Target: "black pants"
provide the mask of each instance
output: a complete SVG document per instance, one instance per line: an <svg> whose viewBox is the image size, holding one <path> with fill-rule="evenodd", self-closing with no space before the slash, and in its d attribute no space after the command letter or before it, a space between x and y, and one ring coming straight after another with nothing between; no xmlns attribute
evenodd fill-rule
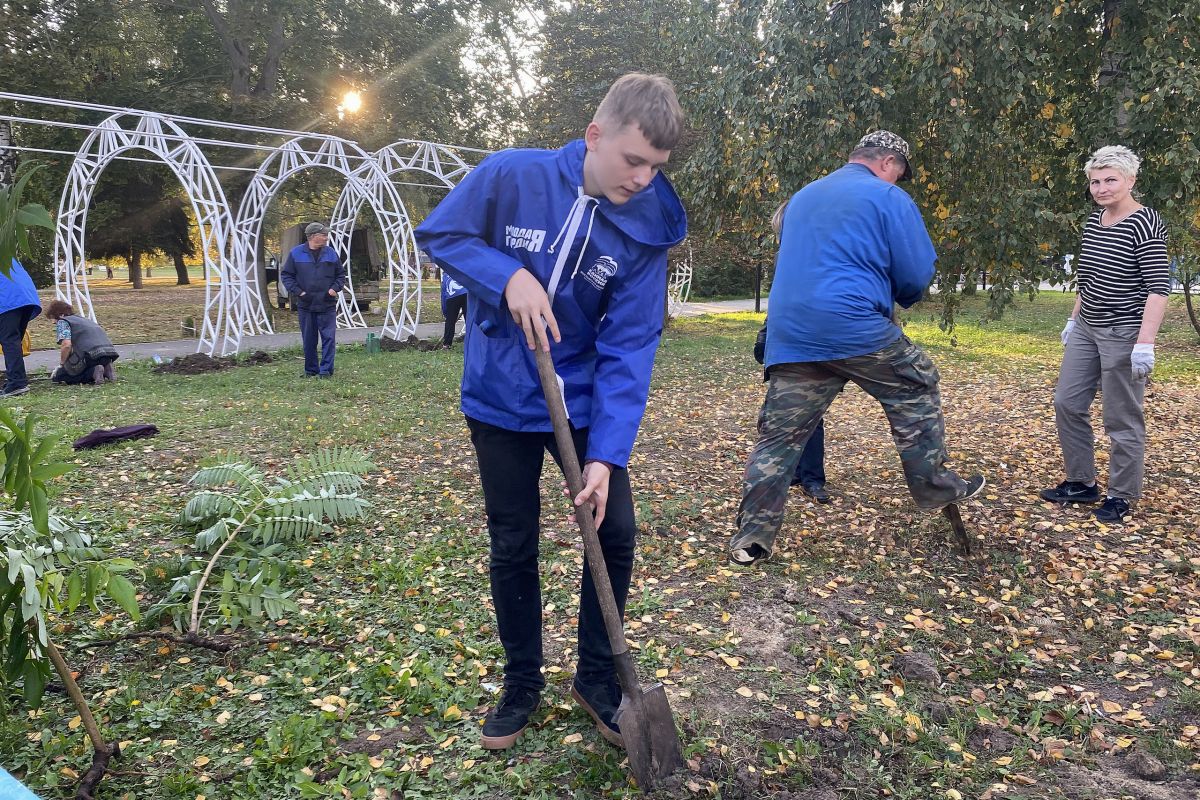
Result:
<svg viewBox="0 0 1200 800"><path fill-rule="evenodd" d="M490 537L490 580L501 642L506 652L505 687L543 689L542 608L539 577L540 496L539 483L546 450L561 465L553 433L515 432L467 418L479 465ZM622 616L630 583L635 546L636 528L628 471L616 468L611 474L605 519L598 533L612 587ZM581 684L592 685L613 680L616 672L589 568L585 557L578 628L578 659L577 678ZM573 431L577 453L586 454L587 429ZM560 508L569 502L564 496L555 501Z"/></svg>
<svg viewBox="0 0 1200 800"><path fill-rule="evenodd" d="M464 294L449 298L445 302L445 323L442 344L447 347L453 343L456 328L459 317L465 313L468 295Z"/></svg>
<svg viewBox="0 0 1200 800"><path fill-rule="evenodd" d="M25 306L0 313L0 348L3 352L6 377L4 391L11 391L23 388L29 385L23 358L22 341L33 311L31 307Z"/></svg>
<svg viewBox="0 0 1200 800"><path fill-rule="evenodd" d="M822 418L806 443L793 478L793 484L799 483L804 486L824 486L826 479L824 468L824 427Z"/></svg>

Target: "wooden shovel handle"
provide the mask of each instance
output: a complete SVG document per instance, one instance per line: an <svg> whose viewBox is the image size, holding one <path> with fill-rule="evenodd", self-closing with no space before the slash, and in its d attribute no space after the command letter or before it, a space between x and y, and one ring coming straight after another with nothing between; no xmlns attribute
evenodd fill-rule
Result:
<svg viewBox="0 0 1200 800"><path fill-rule="evenodd" d="M620 667L621 657L628 652L621 616L618 610L592 514L587 505L575 509L575 516L581 531L585 550L612 651L618 664L618 673L624 672ZM584 486L581 470L557 377L550 354L539 347L535 351L539 375L553 426L563 470L572 499L582 492ZM625 686L626 677L619 674L623 688L633 688Z"/></svg>

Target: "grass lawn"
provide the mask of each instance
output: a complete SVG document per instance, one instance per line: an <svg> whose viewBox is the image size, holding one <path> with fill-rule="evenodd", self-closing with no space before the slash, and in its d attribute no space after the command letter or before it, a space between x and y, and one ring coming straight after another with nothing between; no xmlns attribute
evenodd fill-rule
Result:
<svg viewBox="0 0 1200 800"><path fill-rule="evenodd" d="M827 467L834 503L817 507L795 492L775 557L759 570L741 571L724 561L763 386L749 350L762 316L747 314L674 321L665 337L632 470L641 536L626 618L644 679L657 675L666 684L685 742L688 768L653 798L1071 798L1192 798L1200 788L1200 466L1197 462L1200 350L1174 305L1148 400L1147 493L1131 523L1107 528L1080 509L1049 507L1035 493L1061 479L1051 400L1067 299L1045 294L993 323L977 324L983 301L968 302L952 337L938 329L935 308L905 313L907 335L929 348L941 370L950 453L956 469L988 475L987 496L963 509L978 552L968 560L950 547L946 523L912 508L882 412L855 387L837 398L827 417ZM40 386L18 402L68 441L95 428L151 421L163 431L157 438L71 455L81 468L58 481L55 501L66 513L96 517L102 544L145 565L138 584L144 609L161 596L182 545L172 531L195 467L219 451L242 452L270 470L322 444L369 449L377 465L365 494L374 505L370 518L294 551L288 582L298 609L260 635L293 634L332 644L335 652L293 645L247 646L227 654L149 640L93 646L132 625L108 607L59 619L53 627L105 729L125 753L100 788L104 798L560 798L635 797L619 752L605 744L569 697L581 556L575 532L555 506L557 478L546 472L542 547L547 688L535 726L512 751L492 755L478 747L478 726L494 699L500 655L487 587L486 534L472 451L456 404L461 355L456 351L367 353L343 347L334 381L301 383L296 351L272 363L186 378L153 374L146 364L121 365L117 384L76 390ZM51 693L42 711L29 711L15 694L0 695L0 761L47 798L68 798L91 753L65 697ZM1168 778L1155 784L1135 777L1133 752L1162 761Z"/></svg>
<svg viewBox="0 0 1200 800"><path fill-rule="evenodd" d="M193 284L176 287L174 269L145 280L143 289L136 290L125 281L99 279L90 282L89 288L97 319L116 344L178 339L182 338L181 325L185 318L192 317L198 325L202 324L205 301L205 285L202 278L193 277ZM437 282L427 281L423 284L420 322L437 322L443 320L440 305L440 287ZM33 349L51 348L55 345L53 324L43 317L39 317L29 326ZM269 311L275 332L297 331L298 325L296 313L274 308L274 284L270 284ZM369 326L383 325L387 289L386 284L381 287L382 300L371 303L370 311L362 315ZM44 309L54 298L54 289L39 291Z"/></svg>

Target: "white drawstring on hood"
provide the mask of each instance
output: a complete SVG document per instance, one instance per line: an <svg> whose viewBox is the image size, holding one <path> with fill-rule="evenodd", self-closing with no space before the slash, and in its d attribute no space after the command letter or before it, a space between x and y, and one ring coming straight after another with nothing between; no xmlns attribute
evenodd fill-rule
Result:
<svg viewBox="0 0 1200 800"><path fill-rule="evenodd" d="M550 303L553 304L568 254L574 241L589 203L595 203L592 208L584 241L580 249L574 269L569 280L574 278L578 273L584 253L589 242L595 214L599 204L598 200L584 193L582 185L576 189L578 194L557 236L548 250L552 254L561 241L565 246L559 251L547 290Z"/></svg>

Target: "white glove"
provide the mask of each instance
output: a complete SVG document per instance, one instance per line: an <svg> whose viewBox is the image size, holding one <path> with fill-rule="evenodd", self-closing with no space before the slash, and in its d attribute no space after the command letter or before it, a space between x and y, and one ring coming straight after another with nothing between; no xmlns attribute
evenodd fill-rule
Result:
<svg viewBox="0 0 1200 800"><path fill-rule="evenodd" d="M1076 318L1069 318L1060 336L1063 346L1066 346L1069 337L1076 324Z"/></svg>
<svg viewBox="0 0 1200 800"><path fill-rule="evenodd" d="M1135 380L1145 379L1153 369L1155 361L1153 344L1136 344L1131 354L1132 375Z"/></svg>

